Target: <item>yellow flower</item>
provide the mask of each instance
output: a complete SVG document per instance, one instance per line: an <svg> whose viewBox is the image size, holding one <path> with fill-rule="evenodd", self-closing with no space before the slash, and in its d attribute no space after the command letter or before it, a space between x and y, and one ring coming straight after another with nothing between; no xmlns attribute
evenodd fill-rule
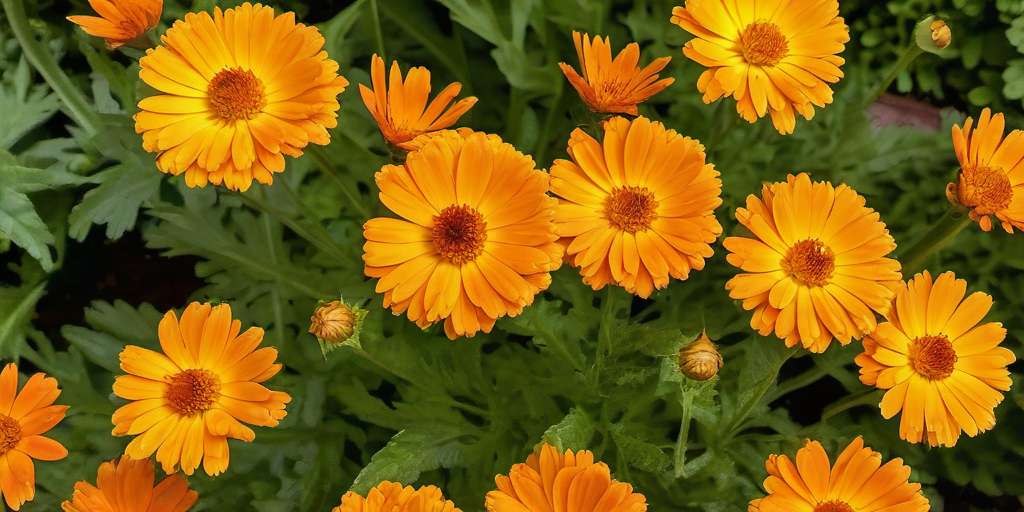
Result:
<svg viewBox="0 0 1024 512"><path fill-rule="evenodd" d="M357 493L350 491L343 495L340 505L333 508L331 512L462 512L452 501L445 499L440 489L430 485L424 486L417 489L411 486L403 486L398 483L383 481L369 491L365 498Z"/></svg>
<svg viewBox="0 0 1024 512"><path fill-rule="evenodd" d="M114 49L129 43L143 36L160 22L164 0L89 0L89 4L99 16L68 16L68 20L78 25L91 36L103 38L109 48Z"/></svg>
<svg viewBox="0 0 1024 512"><path fill-rule="evenodd" d="M550 273L561 265L562 248L557 244L553 221L555 201L547 196L549 175L536 169L533 160L496 136L465 130L428 134L420 148L410 153L403 165L386 165L375 175L382 203L402 218L373 218L364 225L364 258L366 275L377 279L376 292L384 294L384 305L397 314L404 313L422 329L442 320L449 339L490 331L497 317L518 315L551 280Z"/></svg>
<svg viewBox="0 0 1024 512"><path fill-rule="evenodd" d="M18 388L19 377L17 364L8 363L0 373L0 491L8 507L13 510L19 510L24 503L33 499L35 495L35 472L33 460L54 461L65 458L68 453L65 447L58 442L43 435L59 423L65 416L68 406L52 405L61 393L57 380L40 373L32 374L19 393Z"/></svg>
<svg viewBox="0 0 1024 512"><path fill-rule="evenodd" d="M954 447L962 431L973 437L992 428L995 423L994 410L1012 384L1007 367L1015 361L1015 353L1000 345L1007 333L999 322L980 323L992 306L991 296L978 291L964 299L967 283L950 272L943 273L934 282L928 271L917 275L898 290L893 306L887 318L864 342L864 352L855 359L860 368L860 379L864 384L887 390L880 404L882 416L888 419L901 412L900 437L912 443L926 442L932 446Z"/></svg>
<svg viewBox="0 0 1024 512"><path fill-rule="evenodd" d="M877 323L875 312L886 314L901 278L899 261L885 257L897 247L878 213L865 206L865 199L847 185L834 186L826 182L812 182L804 172L781 183L765 184L761 198L748 195L746 207L736 209L737 220L753 235L728 237L723 244L730 252L726 261L743 271L725 284L731 298L742 300L744 309L754 311L750 326L764 336L773 332L790 347L800 344L812 352L824 352L834 338L844 345L874 330Z"/></svg>
<svg viewBox="0 0 1024 512"><path fill-rule="evenodd" d="M431 73L426 67L414 67L409 70L404 81L397 61L392 62L390 73L390 89L385 78L385 62L374 53L371 66L372 89L360 84L359 89L364 104L375 120L384 138L391 144L407 150L415 149L410 143L419 135L444 129L454 124L477 103L477 97L467 97L448 107L461 90L461 83L454 82L441 91L434 100L427 105L431 89Z"/></svg>
<svg viewBox="0 0 1024 512"><path fill-rule="evenodd" d="M173 310L166 313L159 325L159 339L162 353L131 345L126 346L120 355L121 368L129 374L117 377L112 388L116 395L131 402L115 411L112 417L114 436L136 436L127 446L124 454L133 459L145 459L155 453L165 472L171 473L179 469L191 476L201 463L206 473L213 476L226 471L229 461L228 438L251 442L256 434L242 423L273 427L286 416L285 405L292 399L287 393L269 390L261 384L280 372L282 365L276 364L277 350L269 347L257 349L265 333L259 328L250 328L240 335L241 323L232 319L230 306L226 304L215 306L194 302L186 308L179 321Z"/></svg>
<svg viewBox="0 0 1024 512"><path fill-rule="evenodd" d="M849 39L848 28L839 14L838 0L791 0L784 5L775 0L686 0L684 7L674 7L671 21L694 36L683 48L683 53L692 60L706 67L697 84L706 104L724 97L734 97L738 113L751 124L768 114L779 133L788 134L794 132L797 112L808 120L814 116L814 106L823 107L832 102L833 94L829 84L836 83L843 77L841 66L846 62L839 56Z"/></svg>
<svg viewBox="0 0 1024 512"><path fill-rule="evenodd" d="M982 230L990 231L993 226L993 214L1006 232L1013 233L1014 229L1024 229L1024 143L1024 132L1015 129L1004 138L1005 122L1003 113L992 116L990 109L985 108L975 129L973 125L973 118L968 118L963 128L958 125L953 126L952 134L955 151L961 167L957 183L950 183L947 187L947 196L952 203L967 208L971 219L979 223Z"/></svg>
<svg viewBox="0 0 1024 512"><path fill-rule="evenodd" d="M508 476L499 475L495 478L497 489L486 494L485 505L487 512L548 512L554 510L570 512L642 512L647 510L646 496L633 492L632 485L612 479L609 467L602 462L595 462L592 452L567 450L563 453L553 446L545 443L523 463L513 465Z"/></svg>
<svg viewBox="0 0 1024 512"><path fill-rule="evenodd" d="M567 249L568 261L580 269L584 281L597 291L611 282L646 299L654 290L666 287L671 279L687 279L691 269L701 270L713 252L710 246L723 231L713 214L720 204L721 180L713 165L705 162L704 146L642 116L631 121L618 116L604 123L603 142L599 142L579 128L572 133L568 149L571 160L556 160L551 168L552 193L560 198L555 218L557 231Z"/></svg>
<svg viewBox="0 0 1024 512"><path fill-rule="evenodd" d="M674 82L673 78L659 79L659 72L671 61L671 57L658 58L642 69L638 65L640 54L639 46L636 42L628 44L613 60L610 39L596 36L592 43L589 35L573 31L573 38L583 75L564 62L559 64L561 70L582 99L592 111L600 113L616 113L638 115L637 106L663 90Z"/></svg>
<svg viewBox="0 0 1024 512"><path fill-rule="evenodd" d="M155 468L151 459L135 460L124 456L118 461L111 461L101 464L97 473L96 486L84 481L76 482L72 499L62 502L62 511L67 512L185 512L191 508L198 498L198 494L189 488L185 479L179 474L170 475L154 486L155 476Z"/></svg>
<svg viewBox="0 0 1024 512"><path fill-rule="evenodd" d="M765 464L768 474L763 484L769 495L752 501L749 510L759 512L865 512L870 511L929 512L929 501L921 492L920 484L907 481L912 471L899 457L883 464L881 454L865 446L861 437L856 437L831 465L827 452L818 441L808 441L796 454L795 461L784 455L770 455Z"/></svg>
<svg viewBox="0 0 1024 512"><path fill-rule="evenodd" d="M271 7L246 3L234 9L215 8L212 18L208 13L190 13L162 36L163 45L149 51L140 61L140 78L160 93L140 101L135 130L143 136L144 149L157 154L157 169L176 176L184 173L187 186L204 187L208 182L235 190L247 191L254 179L263 184L273 183L272 173L284 172L286 156L299 157L309 143L325 145L331 140L327 130L337 125L338 96L349 83L337 74L339 67L322 49L325 41L317 28L295 22L294 12L275 16Z"/></svg>

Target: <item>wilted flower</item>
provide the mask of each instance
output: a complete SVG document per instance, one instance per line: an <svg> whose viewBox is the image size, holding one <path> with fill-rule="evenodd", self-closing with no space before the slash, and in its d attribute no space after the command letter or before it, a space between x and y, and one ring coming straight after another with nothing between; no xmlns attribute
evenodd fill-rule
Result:
<svg viewBox="0 0 1024 512"><path fill-rule="evenodd" d="M130 43L142 37L159 23L162 14L163 0L89 0L89 4L99 16L68 16L68 20L78 25L91 36L103 38L110 49L114 49Z"/></svg>
<svg viewBox="0 0 1024 512"><path fill-rule="evenodd" d="M723 359L716 346L704 331L698 338L681 349L678 355L678 364L681 371L689 378L700 381L708 380L715 377L724 364Z"/></svg>
<svg viewBox="0 0 1024 512"><path fill-rule="evenodd" d="M187 482L179 473L168 476L154 486L155 478L155 468L151 459L135 460L123 455L119 461L111 461L101 464L98 471L95 486L85 481L80 481L75 484L73 498L62 503L62 511L67 512L187 512L199 498L197 492L189 489Z"/></svg>
<svg viewBox="0 0 1024 512"><path fill-rule="evenodd" d="M384 481L370 489L365 498L352 490L344 494L340 505L333 508L331 512L462 512L452 501L445 499L440 489L434 486L429 485L418 488L388 481Z"/></svg>

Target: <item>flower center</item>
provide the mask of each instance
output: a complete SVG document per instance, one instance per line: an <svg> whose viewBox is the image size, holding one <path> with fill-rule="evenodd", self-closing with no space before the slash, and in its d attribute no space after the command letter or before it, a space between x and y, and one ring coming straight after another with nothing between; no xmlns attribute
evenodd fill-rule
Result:
<svg viewBox="0 0 1024 512"><path fill-rule="evenodd" d="M442 210L440 214L433 218L432 239L435 247L439 254L454 264L460 265L474 260L483 252L484 244L487 238L486 225L483 215L473 208L467 205L452 205Z"/></svg>
<svg viewBox="0 0 1024 512"><path fill-rule="evenodd" d="M813 287L826 285L835 268L835 257L833 251L817 239L807 239L798 242L791 247L781 263L784 270L804 285Z"/></svg>
<svg viewBox="0 0 1024 512"><path fill-rule="evenodd" d="M910 347L908 357L913 368L920 375L930 380L943 380L952 374L958 358L952 343L944 336L925 336L914 340Z"/></svg>
<svg viewBox="0 0 1024 512"><path fill-rule="evenodd" d="M776 24L768 22L754 22L747 26L739 36L739 44L744 58L748 64L763 66L774 66L787 56L789 51L787 39Z"/></svg>
<svg viewBox="0 0 1024 512"><path fill-rule="evenodd" d="M989 212L1001 211L1009 206L1013 197L1013 188L1006 175L1000 170L987 167L981 167L962 171L959 183L960 203L970 208L976 208Z"/></svg>
<svg viewBox="0 0 1024 512"><path fill-rule="evenodd" d="M854 512L854 510L848 503L838 500L833 500L835 501L824 502L818 505L814 510L814 512Z"/></svg>
<svg viewBox="0 0 1024 512"><path fill-rule="evenodd" d="M15 419L5 415L0 415L0 455L5 454L16 447L21 439L21 427L19 422Z"/></svg>
<svg viewBox="0 0 1024 512"><path fill-rule="evenodd" d="M171 377L165 397L170 407L183 416L192 416L210 410L220 395L220 382L216 375L207 370L197 369L188 369Z"/></svg>
<svg viewBox="0 0 1024 512"><path fill-rule="evenodd" d="M209 83L207 93L210 109L216 116L225 121L235 121L251 119L261 112L266 103L263 83L250 71L239 68L222 69Z"/></svg>
<svg viewBox="0 0 1024 512"><path fill-rule="evenodd" d="M627 232L632 233L647 230L656 218L658 203L653 193L647 187L629 186L614 188L606 200L604 207L604 214L612 226Z"/></svg>

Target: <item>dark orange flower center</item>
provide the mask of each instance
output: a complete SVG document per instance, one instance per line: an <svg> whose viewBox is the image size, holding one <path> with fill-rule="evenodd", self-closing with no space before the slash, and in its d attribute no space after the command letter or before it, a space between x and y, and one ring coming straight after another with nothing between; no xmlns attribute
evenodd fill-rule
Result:
<svg viewBox="0 0 1024 512"><path fill-rule="evenodd" d="M774 66L787 56L789 51L787 39L776 24L768 22L754 22L747 26L739 36L739 45L743 56L748 64L763 66Z"/></svg>
<svg viewBox="0 0 1024 512"><path fill-rule="evenodd" d="M1011 203L1013 196L1013 188L1005 173L1000 170L987 167L981 167L973 169L965 169L961 174L959 182L959 198L962 205L971 208L976 208L993 213L1007 208Z"/></svg>
<svg viewBox="0 0 1024 512"><path fill-rule="evenodd" d="M910 347L908 357L913 368L920 375L930 380L941 380L951 376L958 358L952 343L944 336L927 336L915 339Z"/></svg>
<svg viewBox="0 0 1024 512"><path fill-rule="evenodd" d="M191 416L211 409L220 395L220 382L217 376L208 370L196 369L187 369L171 377L165 397L170 407L182 416Z"/></svg>
<svg viewBox="0 0 1024 512"><path fill-rule="evenodd" d="M5 415L0 415L0 455L5 454L16 447L21 439L21 424L15 419Z"/></svg>
<svg viewBox="0 0 1024 512"><path fill-rule="evenodd" d="M845 502L838 500L833 500L835 501L823 502L815 507L814 512L855 512L851 506Z"/></svg>
<svg viewBox="0 0 1024 512"><path fill-rule="evenodd" d="M611 225L626 232L633 233L649 229L652 223L656 219L658 203L653 193L647 187L629 186L614 188L606 200L604 207L604 213Z"/></svg>
<svg viewBox="0 0 1024 512"><path fill-rule="evenodd" d="M475 260L482 252L487 238L486 223L483 215L473 208L467 205L452 205L442 210L439 215L433 217L432 240L438 253L452 263L459 265Z"/></svg>
<svg viewBox="0 0 1024 512"><path fill-rule="evenodd" d="M835 268L835 257L833 251L819 240L815 239L807 239L798 242L791 247L781 263L784 270L802 284L809 286L824 286L832 275Z"/></svg>
<svg viewBox="0 0 1024 512"><path fill-rule="evenodd" d="M231 122L251 119L261 112L266 103L263 83L250 71L239 68L229 68L221 71L215 75L208 85L207 95L210 108L213 113L222 120Z"/></svg>

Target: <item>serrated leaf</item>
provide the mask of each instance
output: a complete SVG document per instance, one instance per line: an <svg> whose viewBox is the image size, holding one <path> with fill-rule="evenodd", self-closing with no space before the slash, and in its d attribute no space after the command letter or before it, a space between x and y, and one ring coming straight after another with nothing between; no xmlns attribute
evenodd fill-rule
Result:
<svg viewBox="0 0 1024 512"><path fill-rule="evenodd" d="M0 187L0 234L28 252L34 258L38 261L44 270L48 272L53 269L54 263L50 248L55 242L54 238L49 229L37 213L33 204L27 195L5 187Z"/></svg>
<svg viewBox="0 0 1024 512"><path fill-rule="evenodd" d="M463 435L459 432L440 428L428 428L421 430L403 430L394 435L386 446L374 454L369 464L365 466L355 479L350 490L365 496L372 487L384 480L403 483L411 483L418 479L422 472L444 467L449 468L458 465L461 459L462 444L457 440Z"/></svg>
<svg viewBox="0 0 1024 512"><path fill-rule="evenodd" d="M78 240L84 240L93 224L106 225L106 237L117 239L135 225L141 206L157 194L162 176L156 169L142 169L122 164L103 171L97 177L102 184L86 193L81 203L74 207L69 218L70 224L69 236Z"/></svg>
<svg viewBox="0 0 1024 512"><path fill-rule="evenodd" d="M22 57L14 73L14 84L0 83L0 111L3 117L3 121L0 125L0 149L8 149L30 131L51 117L57 111L59 107L57 98L44 83L33 85L29 65L25 57Z"/></svg>
<svg viewBox="0 0 1024 512"><path fill-rule="evenodd" d="M61 331L61 335L81 351L88 360L113 373L120 373L119 362L119 355L125 344L107 334L76 326L65 326Z"/></svg>
<svg viewBox="0 0 1024 512"><path fill-rule="evenodd" d="M570 449L578 450L587 448L595 432L595 426L593 421L581 407L574 407L561 421L549 427L543 434L543 439L561 450Z"/></svg>

